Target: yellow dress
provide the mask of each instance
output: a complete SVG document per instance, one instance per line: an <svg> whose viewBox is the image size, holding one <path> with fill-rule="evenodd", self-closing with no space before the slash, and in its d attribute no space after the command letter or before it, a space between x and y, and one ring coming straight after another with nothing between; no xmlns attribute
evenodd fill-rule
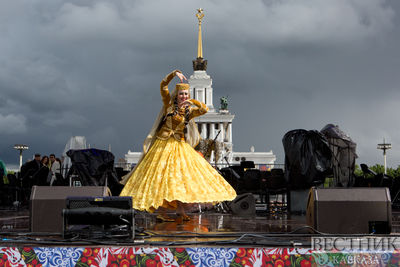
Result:
<svg viewBox="0 0 400 267"><path fill-rule="evenodd" d="M131 175L124 187L120 195L123 196L131 196L134 209L150 211L151 212L160 207L169 208L176 208L176 201L180 201L184 203L198 203L219 202L229 200L233 200L236 196L236 192L229 184L192 146L185 142L184 138L185 118L185 109L179 109L176 113L166 117L157 133L157 137L144 157ZM170 102L170 98L167 85L172 78L170 73L161 84L161 94L163 99L165 114L174 107ZM192 99L192 103L196 106L189 109L189 120L208 112L205 104Z"/></svg>

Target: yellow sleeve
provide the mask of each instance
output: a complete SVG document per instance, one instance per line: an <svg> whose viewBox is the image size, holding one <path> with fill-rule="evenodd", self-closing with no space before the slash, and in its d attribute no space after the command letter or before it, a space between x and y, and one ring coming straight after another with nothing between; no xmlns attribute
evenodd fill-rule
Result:
<svg viewBox="0 0 400 267"><path fill-rule="evenodd" d="M200 116L208 112L209 109L208 108L205 104L195 99L191 99L190 101L197 107L192 108L190 114L190 119L192 119L196 117Z"/></svg>
<svg viewBox="0 0 400 267"><path fill-rule="evenodd" d="M168 89L168 85L173 78L175 77L177 71L181 73L182 72L178 70L174 70L174 71L170 73L161 81L160 86L160 92L164 106L166 106L169 104L170 100L170 94Z"/></svg>

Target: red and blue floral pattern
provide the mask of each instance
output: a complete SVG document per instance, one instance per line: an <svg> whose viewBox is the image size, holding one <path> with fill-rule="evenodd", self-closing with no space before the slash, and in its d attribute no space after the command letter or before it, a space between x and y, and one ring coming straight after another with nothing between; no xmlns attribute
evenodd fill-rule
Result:
<svg viewBox="0 0 400 267"><path fill-rule="evenodd" d="M400 250L384 252L355 252L315 251L308 249L280 248L227 248L205 247L176 248L162 247L89 247L85 248L79 247L0 247L0 267L8 267L12 266L21 267L25 266L32 267L69 266L86 267L105 266L117 267L121 266L125 267L132 266L160 267L164 266L171 267L229 266L233 267L254 266L279 267L294 266L306 267L311 266L400 266Z"/></svg>

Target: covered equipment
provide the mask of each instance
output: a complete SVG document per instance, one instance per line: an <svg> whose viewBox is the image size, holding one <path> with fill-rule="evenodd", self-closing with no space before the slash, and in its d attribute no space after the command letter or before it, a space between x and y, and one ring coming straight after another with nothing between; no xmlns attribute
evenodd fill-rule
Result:
<svg viewBox="0 0 400 267"><path fill-rule="evenodd" d="M73 163L68 173L67 181L73 174L77 175L79 180L83 186L108 186L111 190L114 195L118 195L120 190L122 189L122 185L119 184L119 180L114 167L114 156L111 152L92 148L93 149L70 150L66 153Z"/></svg>
<svg viewBox="0 0 400 267"><path fill-rule="evenodd" d="M356 152L356 143L336 125L331 124L327 124L321 131L328 141L330 150L332 151L332 165L335 182L335 186L340 186L347 187L352 186L354 182L353 175L355 167L355 161L357 157Z"/></svg>
<svg viewBox="0 0 400 267"><path fill-rule="evenodd" d="M331 160L332 154L327 140L322 134L314 130L309 131L301 129L298 129L287 132L282 139L285 153L285 177L291 189L307 189L314 185L322 184L327 176L332 173L331 164Z"/></svg>

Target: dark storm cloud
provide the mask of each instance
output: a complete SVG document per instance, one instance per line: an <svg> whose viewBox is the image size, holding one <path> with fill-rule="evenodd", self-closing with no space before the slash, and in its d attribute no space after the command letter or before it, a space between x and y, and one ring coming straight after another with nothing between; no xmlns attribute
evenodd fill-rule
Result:
<svg viewBox="0 0 400 267"><path fill-rule="evenodd" d="M122 157L129 149L139 151L143 140L161 104L158 87L160 81L171 69L180 68L188 75L192 74L191 61L196 56L197 30L196 8L204 8L203 36L204 56L209 62L208 72L213 79L215 106L219 97L228 95L230 111L236 114L233 130L235 151L246 151L254 144L257 151L273 150L278 157L277 162L283 163L282 135L295 128L320 129L327 123L336 123L358 143L359 162L375 163L381 161L381 155L375 145L384 138L393 144L393 150L389 152L389 162L393 167L399 165L400 153L400 127L396 122L400 96L398 92L400 61L397 56L399 44L399 6L396 1L372 0L344 1L295 0L283 1L124 1L0 1L0 92L0 116L1 158L12 165L17 163L17 154L12 148L13 143L26 143L30 145L28 156L35 152L60 154L71 135L84 135L92 145L105 150L110 144L117 158Z"/></svg>

